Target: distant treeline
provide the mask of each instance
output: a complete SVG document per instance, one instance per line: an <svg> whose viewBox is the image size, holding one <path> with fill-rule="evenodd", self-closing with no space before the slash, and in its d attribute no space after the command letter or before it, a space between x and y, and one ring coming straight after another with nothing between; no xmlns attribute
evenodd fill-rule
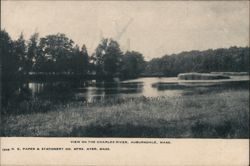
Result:
<svg viewBox="0 0 250 166"><path fill-rule="evenodd" d="M212 72L249 72L249 47L231 47L227 49L223 48L216 49L214 50L210 49L205 51L196 51L182 52L178 54L166 55L160 58L155 58L148 62L145 69L144 75L172 76L176 76L180 73L195 72L205 72L203 73Z"/></svg>
<svg viewBox="0 0 250 166"><path fill-rule="evenodd" d="M86 46L84 45L80 47L65 35L60 33L39 38L39 33L34 33L27 42L21 33L20 37L16 40L12 40L9 35L5 30L1 30L1 64L2 80L14 80L18 78L22 78L37 75L48 75L51 77L61 75L77 75L84 78L103 78L101 79L117 77L126 79L141 76L175 76L180 73L191 72L249 72L249 47L231 47L227 49L222 48L213 50L211 49L204 51L195 51L183 52L178 54L166 55L160 58L155 58L147 62L144 60L144 56L140 52L132 51L122 52L118 43L112 39L102 39L92 55L89 55Z"/></svg>

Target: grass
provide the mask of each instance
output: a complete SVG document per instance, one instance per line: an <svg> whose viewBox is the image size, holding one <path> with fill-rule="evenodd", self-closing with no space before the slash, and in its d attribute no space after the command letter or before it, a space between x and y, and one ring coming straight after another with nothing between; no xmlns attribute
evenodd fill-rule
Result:
<svg viewBox="0 0 250 166"><path fill-rule="evenodd" d="M224 79L230 79L230 77L225 75L220 74L204 73L182 73L178 75L178 79L183 80L209 80Z"/></svg>
<svg viewBox="0 0 250 166"><path fill-rule="evenodd" d="M250 74L247 72L211 72L211 74L217 74L229 76L246 76Z"/></svg>
<svg viewBox="0 0 250 166"><path fill-rule="evenodd" d="M109 104L102 103L90 105L82 104L63 105L56 107L51 111L45 112L35 112L17 115L13 114L3 116L2 136L68 136L113 137L162 137L185 138L249 138L249 92L241 90L229 90L224 92L205 94L200 94L186 95L178 97L163 97L149 98L143 97L120 100Z"/></svg>

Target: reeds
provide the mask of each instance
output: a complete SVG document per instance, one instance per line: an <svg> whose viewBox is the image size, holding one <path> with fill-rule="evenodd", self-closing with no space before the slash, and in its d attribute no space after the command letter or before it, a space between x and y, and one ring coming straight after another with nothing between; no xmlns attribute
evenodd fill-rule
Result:
<svg viewBox="0 0 250 166"><path fill-rule="evenodd" d="M119 102L111 101L109 104L99 103L99 105L85 105L81 103L68 106L59 106L54 108L48 112L33 112L29 114L13 115L5 115L3 118L2 136L77 136L114 137L161 137L184 138L249 138L249 92L241 90L229 90L224 92L205 94L198 94L176 97L162 97L150 98L142 97L119 100Z"/></svg>

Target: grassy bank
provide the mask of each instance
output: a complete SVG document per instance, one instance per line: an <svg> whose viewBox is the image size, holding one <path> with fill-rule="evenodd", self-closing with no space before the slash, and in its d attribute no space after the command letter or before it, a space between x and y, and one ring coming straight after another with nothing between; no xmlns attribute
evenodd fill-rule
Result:
<svg viewBox="0 0 250 166"><path fill-rule="evenodd" d="M20 115L5 115L3 118L2 134L5 136L98 136L133 137L180 137L191 138L195 137L202 138L247 138L249 134L249 92L240 90L236 91L230 91L198 95L190 95L178 97L139 98L129 99L119 102L115 102L111 104L85 105L67 105L58 107L51 111L43 113L32 113Z"/></svg>
<svg viewBox="0 0 250 166"><path fill-rule="evenodd" d="M247 72L211 72L211 74L216 74L230 76L249 76L249 73Z"/></svg>
<svg viewBox="0 0 250 166"><path fill-rule="evenodd" d="M225 79L230 79L230 77L225 75L220 74L204 73L180 73L182 74L178 74L178 79L183 80L210 80Z"/></svg>

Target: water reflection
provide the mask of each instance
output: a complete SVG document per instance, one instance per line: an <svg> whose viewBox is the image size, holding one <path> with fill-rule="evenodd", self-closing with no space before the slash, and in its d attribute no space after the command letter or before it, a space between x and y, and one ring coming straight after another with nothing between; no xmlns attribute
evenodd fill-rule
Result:
<svg viewBox="0 0 250 166"><path fill-rule="evenodd" d="M28 85L29 89L31 89L32 95L33 96L37 93L43 92L42 91L44 88L44 83L38 83L30 82Z"/></svg>
<svg viewBox="0 0 250 166"><path fill-rule="evenodd" d="M68 102L69 101L78 101L91 102L103 100L113 98L136 97L141 96L151 97L164 96L177 96L184 95L188 92L193 91L200 87L204 87L210 90L214 88L217 91L219 87L224 89L237 88L249 88L249 81L248 79L237 81L233 80L224 82L222 81L212 81L208 82L200 81L178 81L178 79L174 77L170 78L141 78L133 80L117 82L113 81L97 81L93 80L76 82L32 82L28 83L28 87L30 90L33 97L38 97L51 100L52 101Z"/></svg>

